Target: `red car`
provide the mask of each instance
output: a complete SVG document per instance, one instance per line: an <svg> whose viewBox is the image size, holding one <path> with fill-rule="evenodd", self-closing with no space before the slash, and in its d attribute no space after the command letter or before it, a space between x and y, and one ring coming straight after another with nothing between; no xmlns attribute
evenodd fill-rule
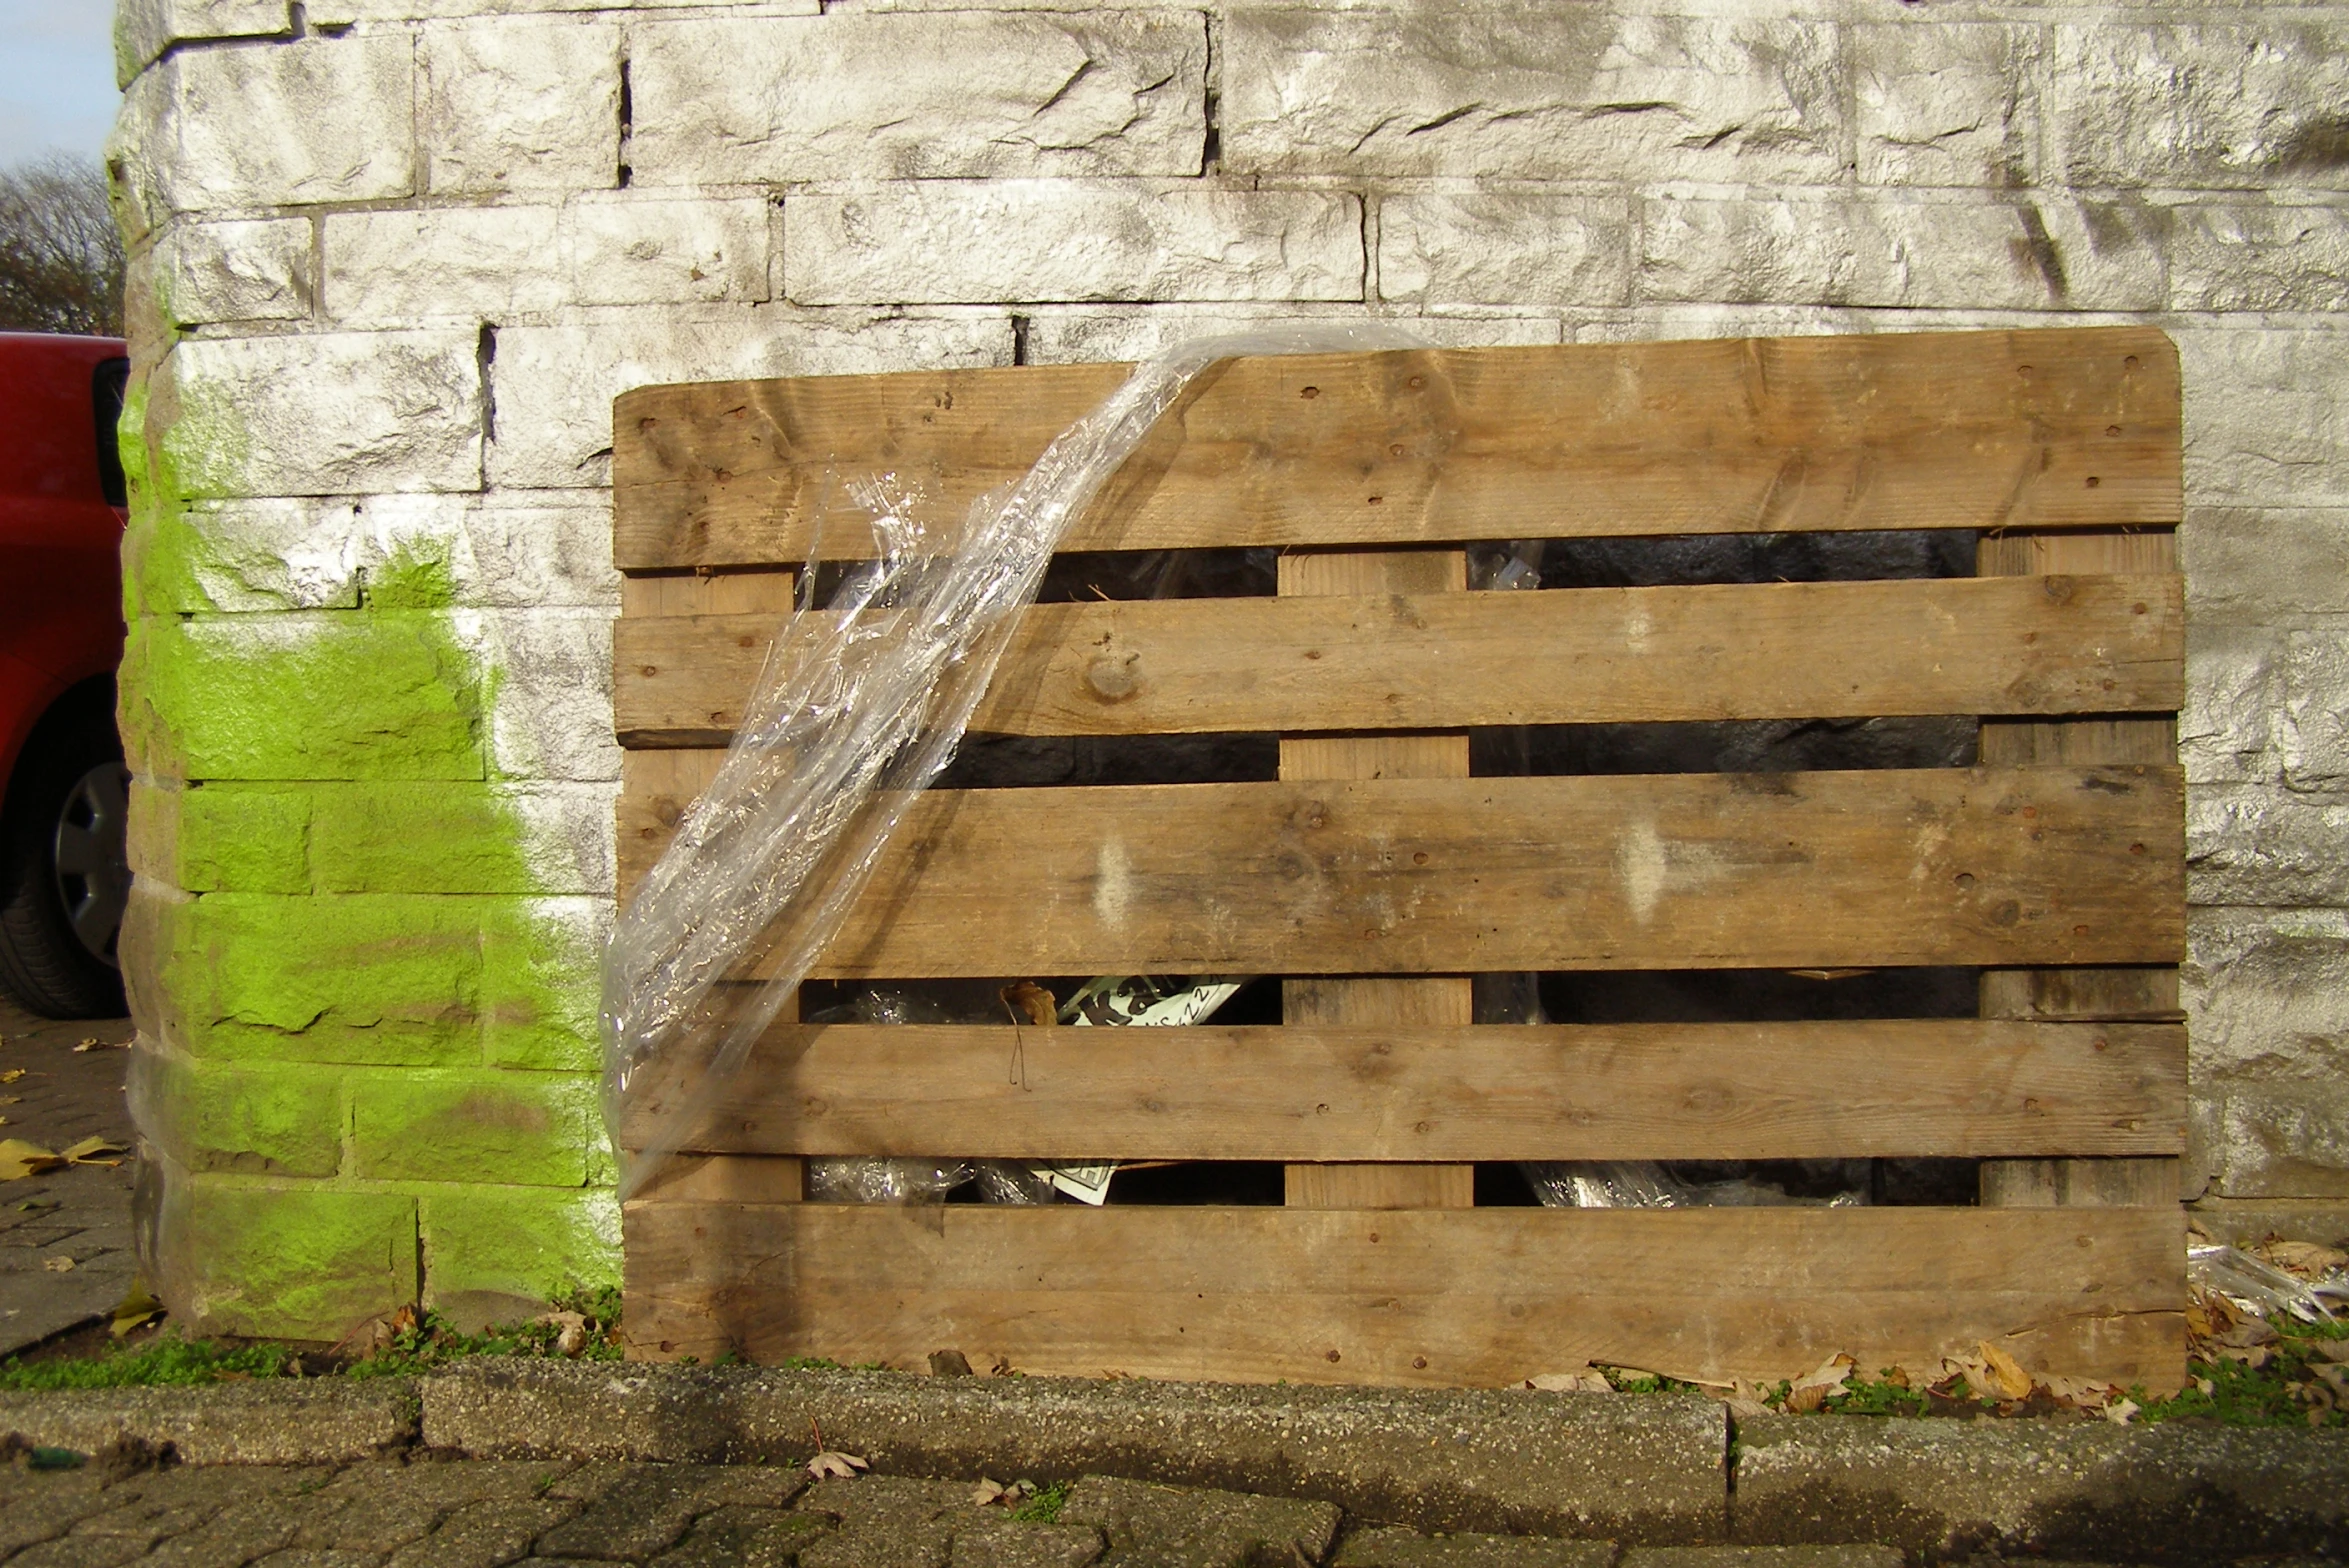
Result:
<svg viewBox="0 0 2349 1568"><path fill-rule="evenodd" d="M125 519L125 479L115 436L128 366L124 343L112 339L0 333L0 599L0 777L7 781L0 817L0 983L34 1012L53 1017L112 1016L124 1006L114 947L130 883L125 847L128 778L115 722L114 675L124 644L119 550Z"/></svg>

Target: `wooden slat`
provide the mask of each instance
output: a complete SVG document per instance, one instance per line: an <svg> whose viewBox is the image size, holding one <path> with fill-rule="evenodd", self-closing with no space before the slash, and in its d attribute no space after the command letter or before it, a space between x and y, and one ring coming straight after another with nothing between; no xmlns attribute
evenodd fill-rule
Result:
<svg viewBox="0 0 2349 1568"><path fill-rule="evenodd" d="M2182 1164L2175 1156L2145 1159L1985 1161L1979 1173L1981 1203L1998 1207L2176 1206L2181 1196ZM1981 979L1981 1012L1987 1016L2150 1016L2178 1007L2177 970L2168 967L2088 970L1985 970ZM2174 764L2177 756L2174 716L2162 715L2042 721L1986 720L1980 735L1981 761L1995 764ZM1977 548L1977 569L1986 576L2031 578L2043 573L2177 573L2175 533L2156 530L2130 533L2010 534L1982 539Z"/></svg>
<svg viewBox="0 0 2349 1568"><path fill-rule="evenodd" d="M2179 1025L2050 1025L1965 1019L1606 1026L1205 1026L1105 1034L1086 1028L779 1026L761 1044L723 1101L682 1143L686 1149L758 1154L1326 1161L1709 1160L1930 1156L2179 1154L2185 1137L2185 1032ZM633 1101L624 1141L669 1113L657 1089Z"/></svg>
<svg viewBox="0 0 2349 1568"><path fill-rule="evenodd" d="M2179 375L2173 345L2150 327L1422 351L1234 360L1204 374L1063 543L1068 550L1441 543L1497 538L1844 529L2098 527L2177 522L2181 512ZM615 551L622 569L801 561L818 507L837 502L840 474L895 472L918 484L948 513L1024 473L1054 435L1101 401L1126 371L1090 364L655 387L624 393L615 407ZM869 550L870 533L836 516L823 532L828 553Z"/></svg>
<svg viewBox="0 0 2349 1568"><path fill-rule="evenodd" d="M1393 602L1440 606L1461 602L1467 586L1466 552L1454 550L1289 553L1277 564L1277 592L1282 599L1359 601L1361 596L1381 595ZM1473 982L1465 975L1427 977L1285 978L1282 984L1282 1020L1293 1025L1469 1024L1473 1018ZM1363 1163L1370 1151L1338 1149L1342 1160L1288 1164L1284 1170L1284 1201L1291 1206L1346 1208L1469 1208L1475 1203L1472 1165ZM1278 773L1282 780L1467 778L1470 774L1469 738L1465 731L1356 735L1287 735L1279 741ZM1309 705L1291 705L1290 723L1308 729L1345 728Z"/></svg>
<svg viewBox="0 0 2349 1568"><path fill-rule="evenodd" d="M2175 963L2183 954L2182 781L2176 768L2120 767L1365 781L930 792L915 804L814 977L1167 973L1422 973L1601 968ZM682 797L643 788L633 765L650 758L673 788L720 753L632 753L624 764L620 824L626 886L659 849Z"/></svg>
<svg viewBox="0 0 2349 1568"><path fill-rule="evenodd" d="M2170 712L2183 701L2181 579L2159 576L1997 578L1696 586L1535 592L1048 604L1029 609L972 724L978 732L1048 735L1378 729L1802 717ZM625 745L725 744L778 627L771 614L622 620L614 627L616 726Z"/></svg>
<svg viewBox="0 0 2349 1568"><path fill-rule="evenodd" d="M1492 1386L1597 1361L1716 1381L1796 1376L1839 1348L1869 1367L1935 1365L1940 1355L1993 1338L2031 1367L2172 1391L2183 1379L2183 1216L2176 1211L2023 1209L1345 1210L1289 1208L754 1206L653 1202L625 1208L630 1353L647 1358L816 1355L911 1368L941 1346L1038 1374Z"/></svg>

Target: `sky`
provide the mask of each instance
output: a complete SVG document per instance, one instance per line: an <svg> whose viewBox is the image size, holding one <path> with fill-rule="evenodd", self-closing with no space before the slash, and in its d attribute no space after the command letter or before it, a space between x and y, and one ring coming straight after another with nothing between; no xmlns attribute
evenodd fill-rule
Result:
<svg viewBox="0 0 2349 1568"><path fill-rule="evenodd" d="M0 167L12 166L57 150L97 160L120 99L114 81L111 37L113 7L109 0L0 0Z"/></svg>

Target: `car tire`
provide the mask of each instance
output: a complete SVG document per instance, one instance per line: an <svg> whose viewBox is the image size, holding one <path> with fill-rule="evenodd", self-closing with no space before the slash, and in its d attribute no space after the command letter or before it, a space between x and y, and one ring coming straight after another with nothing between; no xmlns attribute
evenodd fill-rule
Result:
<svg viewBox="0 0 2349 1568"><path fill-rule="evenodd" d="M130 881L125 845L128 775L110 714L97 714L36 732L19 758L0 829L0 983L31 1011L51 1018L119 1017L125 1005L115 946Z"/></svg>

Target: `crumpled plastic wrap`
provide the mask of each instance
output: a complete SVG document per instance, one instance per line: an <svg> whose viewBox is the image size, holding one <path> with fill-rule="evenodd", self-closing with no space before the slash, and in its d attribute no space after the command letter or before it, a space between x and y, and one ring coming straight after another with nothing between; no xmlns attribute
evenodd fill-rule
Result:
<svg viewBox="0 0 2349 1568"><path fill-rule="evenodd" d="M2230 1245L2189 1246L2187 1272L2190 1285L2222 1294L2247 1311L2269 1318L2281 1312L2311 1322L2336 1317L2336 1303L2349 1304L2349 1279L2338 1275L2310 1283Z"/></svg>
<svg viewBox="0 0 2349 1568"><path fill-rule="evenodd" d="M1757 1173L1707 1173L1712 1179L1692 1179L1662 1163L1647 1161L1591 1161L1583 1162L1525 1162L1519 1167L1544 1207L1637 1208L1783 1206L1861 1207L1869 1202L1864 1175L1855 1184L1851 1167L1865 1162L1824 1162L1837 1168L1813 1172L1843 1185L1825 1197L1794 1196L1779 1184ZM1823 1162L1803 1162L1807 1168Z"/></svg>
<svg viewBox="0 0 2349 1568"><path fill-rule="evenodd" d="M1201 371L1230 356L1418 347L1407 334L1373 325L1271 331L1188 341L1143 363L1099 408L1061 433L1018 484L977 501L961 520L928 517L922 498L885 475L860 477L845 487L878 551L849 570L818 615L809 570L800 604L775 642L721 769L617 920L603 966L604 1101L626 1196L638 1190L716 1106L846 915L913 801L951 759L1022 611L1034 598L1057 543ZM826 552L820 518L810 563L851 551ZM764 977L755 983L729 981L755 965Z"/></svg>

